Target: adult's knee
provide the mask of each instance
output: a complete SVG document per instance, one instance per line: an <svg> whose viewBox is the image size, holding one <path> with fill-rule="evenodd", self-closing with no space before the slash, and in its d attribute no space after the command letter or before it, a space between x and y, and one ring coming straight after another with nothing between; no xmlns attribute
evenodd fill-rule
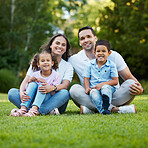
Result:
<svg viewBox="0 0 148 148"><path fill-rule="evenodd" d="M12 101L13 99L14 101L14 95L16 92L16 88L11 88L8 92L8 98L11 103Z"/></svg>
<svg viewBox="0 0 148 148"><path fill-rule="evenodd" d="M59 91L60 95L60 96L65 97L68 101L70 96L68 89L67 91L67 89L63 89Z"/></svg>
<svg viewBox="0 0 148 148"><path fill-rule="evenodd" d="M129 91L130 85L135 84L135 81L131 79L129 79L127 80L121 84L120 88L115 91L115 93L113 93L112 104L116 106L119 106L125 104L131 100L132 98L133 100L133 97L130 93L130 89Z"/></svg>
<svg viewBox="0 0 148 148"><path fill-rule="evenodd" d="M79 84L75 84L73 85L72 85L69 91L71 97L74 98L79 94L78 92L80 85Z"/></svg>
<svg viewBox="0 0 148 148"><path fill-rule="evenodd" d="M124 87L128 87L133 84L135 84L135 81L133 79L129 79L125 81L124 81L121 86L123 85Z"/></svg>

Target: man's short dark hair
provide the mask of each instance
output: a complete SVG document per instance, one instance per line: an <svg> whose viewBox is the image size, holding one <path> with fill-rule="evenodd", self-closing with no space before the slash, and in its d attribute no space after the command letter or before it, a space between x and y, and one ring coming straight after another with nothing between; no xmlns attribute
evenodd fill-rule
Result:
<svg viewBox="0 0 148 148"><path fill-rule="evenodd" d="M96 52L96 47L99 45L103 45L107 48L108 52L111 50L111 45L107 40L101 39L97 41L95 45L95 50Z"/></svg>
<svg viewBox="0 0 148 148"><path fill-rule="evenodd" d="M92 27L88 26L87 26L80 28L78 32L78 39L79 37L79 33L84 30L89 29L91 30L94 36L95 36L95 32Z"/></svg>

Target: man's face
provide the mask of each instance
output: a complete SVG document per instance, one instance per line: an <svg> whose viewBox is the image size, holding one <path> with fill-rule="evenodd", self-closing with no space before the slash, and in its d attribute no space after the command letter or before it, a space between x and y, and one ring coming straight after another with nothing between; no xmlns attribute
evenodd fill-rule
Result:
<svg viewBox="0 0 148 148"><path fill-rule="evenodd" d="M92 31L89 29L84 29L86 30L82 30L79 34L79 43L82 48L87 51L91 51L94 47L95 44L97 40L97 37L93 35Z"/></svg>

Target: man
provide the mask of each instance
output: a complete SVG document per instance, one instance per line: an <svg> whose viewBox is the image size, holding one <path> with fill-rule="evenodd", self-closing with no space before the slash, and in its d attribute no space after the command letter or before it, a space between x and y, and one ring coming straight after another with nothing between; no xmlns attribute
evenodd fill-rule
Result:
<svg viewBox="0 0 148 148"><path fill-rule="evenodd" d="M72 65L80 80L81 84L82 85L77 84L73 85L70 90L70 94L72 98L72 99L77 106L80 107L80 113L91 113L95 111L97 111L89 96L90 95L85 94L84 83L83 73L85 69L85 68L89 61L95 58L93 51L97 38L94 31L91 27L87 26L80 29L79 30L78 34L79 40L79 44L84 49L69 58L69 61ZM110 110L114 112L121 113L137 113L136 108L133 104L129 105L134 98L135 95L138 95L143 93L143 89L141 85L137 80L131 73L127 65L124 60L120 54L114 51L110 51L112 52L108 58L116 64L117 70L119 74L119 76L125 81L122 84L113 95L112 101L112 105L110 106Z"/></svg>

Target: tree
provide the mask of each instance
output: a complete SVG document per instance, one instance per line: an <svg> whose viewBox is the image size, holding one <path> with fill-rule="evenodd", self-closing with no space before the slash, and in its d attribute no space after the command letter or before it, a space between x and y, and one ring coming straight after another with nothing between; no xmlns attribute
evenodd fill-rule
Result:
<svg viewBox="0 0 148 148"><path fill-rule="evenodd" d="M17 72L19 76L19 74L23 72L24 77L26 69L29 65L30 60L35 53L38 52L39 48L43 43L60 30L64 29L63 26L66 21L65 17L64 19L65 11L69 11L72 9L76 9L78 1L74 0L32 0L8 0L6 1L0 0L0 21L1 19L0 28L0 60L1 66L0 64L0 69L7 68ZM85 0L80 0L79 3L83 3Z"/></svg>
<svg viewBox="0 0 148 148"><path fill-rule="evenodd" d="M71 16L68 21L69 21L68 25L66 27L66 33L67 35L70 39L70 41L74 48L76 48L77 49L73 51L73 53L78 52L78 49L80 49L78 42L78 32L79 28L81 28L85 26L91 26L95 31L97 34L100 30L99 23L100 18L102 15L102 11L103 11L105 6L112 7L113 7L113 2L112 4L110 0L103 1L101 0L87 0L87 3L85 3L82 5L78 7L79 8L75 10L71 10L70 13ZM69 35L70 33L70 37Z"/></svg>
<svg viewBox="0 0 148 148"><path fill-rule="evenodd" d="M138 79L142 79L147 78L148 64L148 54L146 54L148 51L148 43L147 45L148 35L147 33L148 29L148 1L146 0L141 1L137 0L124 0L126 1L118 0L112 0L113 3L114 1L114 9L111 9L107 6L100 20L100 25L101 29L100 33L100 37L109 40L111 43L113 48L119 52L124 58L128 64L132 72Z"/></svg>

